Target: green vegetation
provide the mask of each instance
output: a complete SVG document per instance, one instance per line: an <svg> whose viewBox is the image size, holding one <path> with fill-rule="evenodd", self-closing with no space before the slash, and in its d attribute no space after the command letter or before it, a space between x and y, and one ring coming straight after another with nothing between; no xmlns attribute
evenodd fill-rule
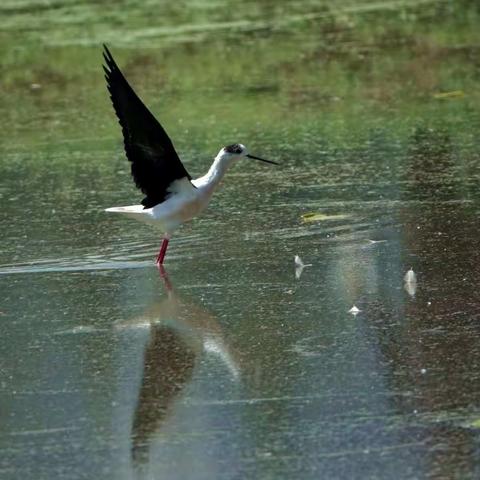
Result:
<svg viewBox="0 0 480 480"><path fill-rule="evenodd" d="M86 159L83 153L98 151L120 139L106 93L100 65L102 42L108 43L127 75L151 109L161 118L187 158L193 144L210 156L226 141L250 138L257 144L289 151L292 145L308 152L361 146L380 135L387 142L404 142L417 127L446 129L465 148L474 146L480 124L478 79L480 74L479 9L476 1L348 1L256 2L191 0L184 2L164 2L131 0L119 1L2 1L0 43L1 145L11 154L41 149L54 153L78 151L78 158Z"/></svg>

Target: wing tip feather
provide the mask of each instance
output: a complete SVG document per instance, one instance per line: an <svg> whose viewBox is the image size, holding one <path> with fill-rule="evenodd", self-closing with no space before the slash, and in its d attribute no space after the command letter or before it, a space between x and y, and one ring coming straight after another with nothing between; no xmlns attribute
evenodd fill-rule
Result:
<svg viewBox="0 0 480 480"><path fill-rule="evenodd" d="M103 57L105 61L106 65L110 71L107 73L111 74L116 70L118 70L118 67L111 53L106 44L103 44L104 50L102 53Z"/></svg>

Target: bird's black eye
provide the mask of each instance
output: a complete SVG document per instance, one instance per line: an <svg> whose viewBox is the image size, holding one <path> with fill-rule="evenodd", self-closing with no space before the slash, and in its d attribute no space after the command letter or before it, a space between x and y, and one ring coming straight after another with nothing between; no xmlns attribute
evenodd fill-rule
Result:
<svg viewBox="0 0 480 480"><path fill-rule="evenodd" d="M227 152L229 153L238 154L242 153L242 148L240 144L234 144L224 147Z"/></svg>

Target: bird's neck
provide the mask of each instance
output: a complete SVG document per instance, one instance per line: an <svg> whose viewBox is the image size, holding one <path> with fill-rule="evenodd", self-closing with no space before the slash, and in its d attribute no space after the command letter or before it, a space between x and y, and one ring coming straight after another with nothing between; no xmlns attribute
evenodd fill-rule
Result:
<svg viewBox="0 0 480 480"><path fill-rule="evenodd" d="M221 181L226 172L231 165L232 162L229 158L219 154L215 159L207 173L203 178L204 183L214 189Z"/></svg>

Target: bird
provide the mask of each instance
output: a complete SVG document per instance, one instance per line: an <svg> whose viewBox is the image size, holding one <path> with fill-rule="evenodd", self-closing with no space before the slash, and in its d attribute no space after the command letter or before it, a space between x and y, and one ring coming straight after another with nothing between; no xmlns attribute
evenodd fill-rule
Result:
<svg viewBox="0 0 480 480"><path fill-rule="evenodd" d="M156 259L156 265L163 265L171 234L184 223L199 215L208 205L214 192L228 169L241 159L248 158L271 164L279 165L277 162L252 155L242 143L228 144L219 151L207 173L199 178L193 179L182 163L166 131L134 91L119 68L107 46L103 45L104 72L108 90L112 104L122 130L126 156L131 164L131 174L136 185L145 196L140 204L108 208L104 211L122 214L131 218L159 226L163 233L161 246Z"/></svg>

